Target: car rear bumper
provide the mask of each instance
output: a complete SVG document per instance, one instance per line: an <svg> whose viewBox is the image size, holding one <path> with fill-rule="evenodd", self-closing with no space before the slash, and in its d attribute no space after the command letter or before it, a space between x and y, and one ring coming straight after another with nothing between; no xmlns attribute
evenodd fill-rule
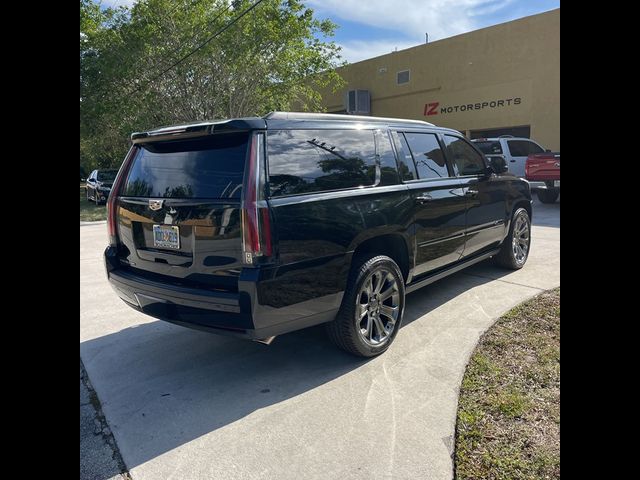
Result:
<svg viewBox="0 0 640 480"><path fill-rule="evenodd" d="M229 335L252 340L258 340L278 335L332 320L336 314L340 298L324 298L276 309L258 303L258 282L248 278L240 279L238 292L229 292L170 285L145 278L123 268L118 263L113 247L108 247L104 256L108 279L113 289L122 300L133 308L152 317L187 327L224 335Z"/></svg>

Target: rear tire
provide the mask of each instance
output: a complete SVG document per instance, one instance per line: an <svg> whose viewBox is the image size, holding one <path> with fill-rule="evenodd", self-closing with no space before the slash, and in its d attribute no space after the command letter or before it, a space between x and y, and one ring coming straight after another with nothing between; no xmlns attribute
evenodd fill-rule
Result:
<svg viewBox="0 0 640 480"><path fill-rule="evenodd" d="M557 199L559 195L559 190L554 188L547 188L545 189L538 189L537 192L538 198L542 203L549 204L554 203Z"/></svg>
<svg viewBox="0 0 640 480"><path fill-rule="evenodd" d="M395 338L400 327L404 310L405 294L404 280L399 267L391 258L381 255L370 258L361 258L354 261L340 309L334 321L327 324L326 328L329 338L341 349L359 357L374 357L387 350Z"/></svg>
<svg viewBox="0 0 640 480"><path fill-rule="evenodd" d="M495 263L505 268L516 270L522 268L526 262L530 251L531 239L531 227L529 215L525 208L518 208L514 213L511 220L509 233L503 242L499 253L494 257Z"/></svg>

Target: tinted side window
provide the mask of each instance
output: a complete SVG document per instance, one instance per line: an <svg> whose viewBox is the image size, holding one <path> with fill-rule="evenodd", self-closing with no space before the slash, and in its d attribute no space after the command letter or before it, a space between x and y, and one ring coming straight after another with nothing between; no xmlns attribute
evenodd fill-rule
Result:
<svg viewBox="0 0 640 480"><path fill-rule="evenodd" d="M527 142L529 145L529 154L535 154L544 153L544 150L536 144L532 142Z"/></svg>
<svg viewBox="0 0 640 480"><path fill-rule="evenodd" d="M395 156L390 142L390 138L387 132L378 130L376 133L378 152L378 156L380 164L381 174L380 185L391 185L399 183L399 178Z"/></svg>
<svg viewBox="0 0 640 480"><path fill-rule="evenodd" d="M542 149L534 143L529 141L523 140L513 140L508 142L509 149L512 156L527 156L530 154L543 153Z"/></svg>
<svg viewBox="0 0 640 480"><path fill-rule="evenodd" d="M462 138L446 135L444 137L448 156L452 161L456 174L461 176L468 175L477 175L485 172L485 165L482 156L466 141Z"/></svg>
<svg viewBox="0 0 640 480"><path fill-rule="evenodd" d="M268 132L269 189L272 197L333 190L374 185L376 171L374 133L368 130L276 130Z"/></svg>
<svg viewBox="0 0 640 480"><path fill-rule="evenodd" d="M425 133L413 133L407 132L405 135L416 165L418 173L418 177L422 179L445 178L450 176L448 170L445 157L435 134Z"/></svg>
<svg viewBox="0 0 640 480"><path fill-rule="evenodd" d="M398 155L398 165L400 177L404 181L408 181L417 179L417 175L412 156L403 134L398 132L392 131L392 137L394 141Z"/></svg>

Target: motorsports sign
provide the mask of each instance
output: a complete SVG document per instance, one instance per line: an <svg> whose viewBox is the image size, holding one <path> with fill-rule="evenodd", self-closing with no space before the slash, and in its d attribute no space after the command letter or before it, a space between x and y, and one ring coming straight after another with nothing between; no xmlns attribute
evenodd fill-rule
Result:
<svg viewBox="0 0 640 480"><path fill-rule="evenodd" d="M454 105L441 105L440 102L425 103L423 116L428 116L440 114L443 115L458 112L462 112L476 110L482 110L486 108L493 109L514 106L522 103L521 97L513 97L504 99Z"/></svg>

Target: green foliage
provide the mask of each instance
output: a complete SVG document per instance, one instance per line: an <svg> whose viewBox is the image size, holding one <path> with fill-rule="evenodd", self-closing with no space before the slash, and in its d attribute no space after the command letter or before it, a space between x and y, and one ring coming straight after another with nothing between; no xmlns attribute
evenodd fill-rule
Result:
<svg viewBox="0 0 640 480"><path fill-rule="evenodd" d="M170 67L225 26L254 2L247 0L234 0L229 8L226 0L140 0L132 8L102 9L92 0L80 0L81 29L80 52L81 163L87 169L119 165L126 152L131 132L176 123L245 116L260 116L272 110L297 109L307 111L322 110L319 89L330 85L335 89L345 85L334 69L340 64L339 47L329 39L337 26L328 20L319 21L299 0L265 0L239 21L175 67Z"/></svg>

